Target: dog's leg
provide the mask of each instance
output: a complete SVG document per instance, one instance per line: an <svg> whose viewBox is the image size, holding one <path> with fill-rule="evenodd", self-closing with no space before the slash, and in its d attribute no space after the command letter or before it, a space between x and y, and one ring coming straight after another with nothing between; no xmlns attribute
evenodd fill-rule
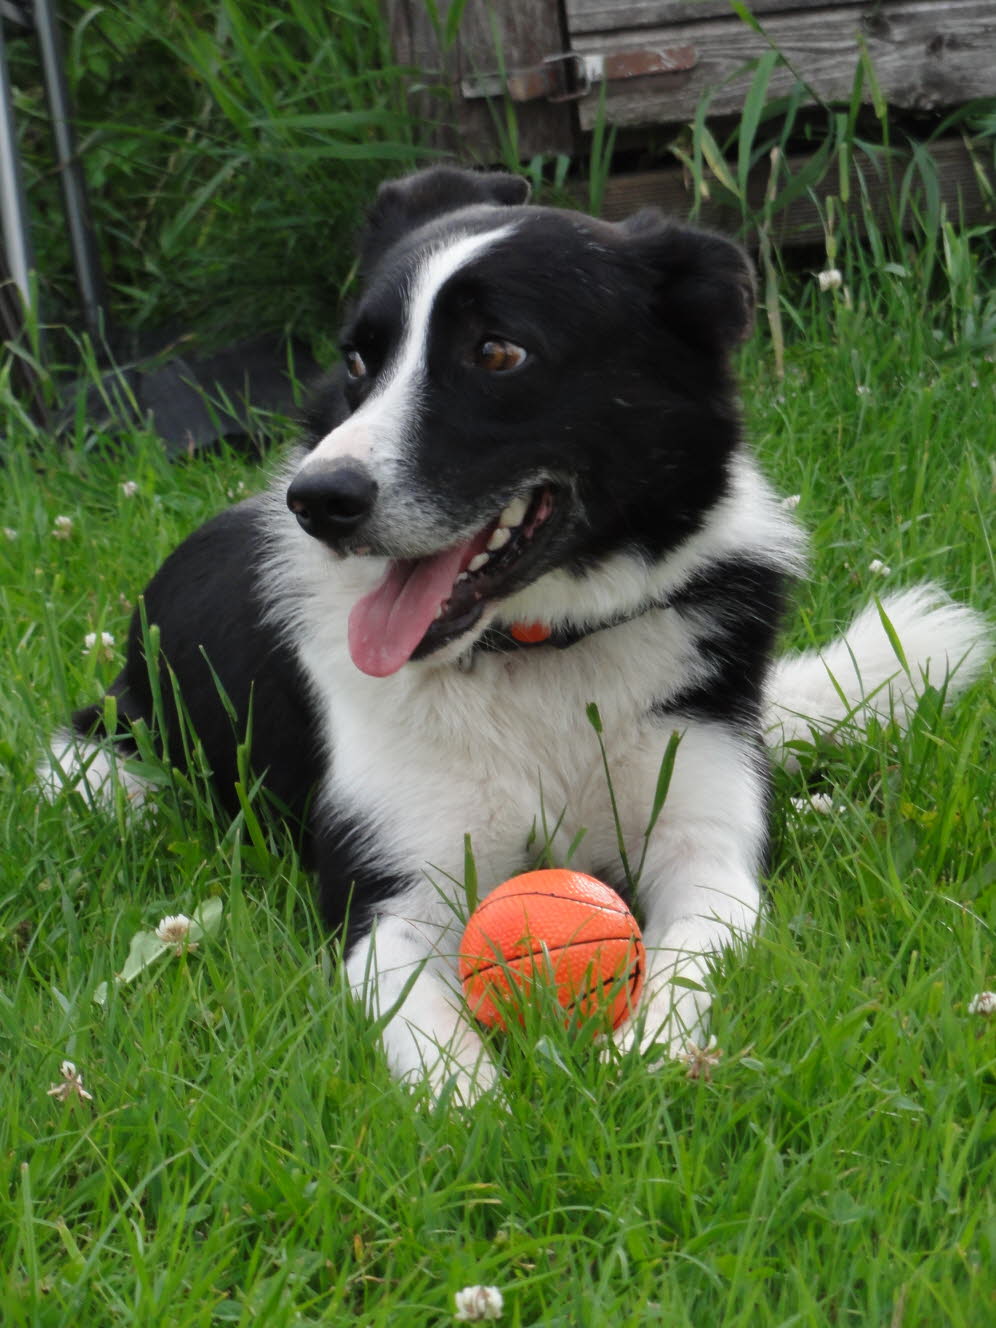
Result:
<svg viewBox="0 0 996 1328"><path fill-rule="evenodd" d="M117 788L121 789L129 805L137 809L147 809L156 790L152 783L134 774L128 767L128 757L134 752L120 751L109 738L100 743L84 737L79 733L60 728L54 732L50 741L50 755L36 764L36 778L39 789L47 799L52 800L67 789L80 792L94 808L110 809L114 807Z"/></svg>
<svg viewBox="0 0 996 1328"><path fill-rule="evenodd" d="M453 980L452 952L456 950L457 936L444 928L435 942L428 940L424 930L396 914L382 913L369 933L353 943L346 958L346 977L354 993L362 998L372 1019L386 1019L382 1039L390 1069L397 1079L413 1084L427 1082L435 1100L451 1085L454 1097L467 1106L494 1084L498 1075L480 1037L467 1018Z"/></svg>
<svg viewBox="0 0 996 1328"><path fill-rule="evenodd" d="M704 1043L710 996L706 985L711 965L723 950L749 939L756 926L760 908L759 876L766 840L767 771L754 743L719 723L695 723L684 730L664 811L652 834L637 894L644 913L648 968L643 997L635 1019L615 1038L621 1046L661 1044L669 1055L681 1055L687 1042Z"/></svg>

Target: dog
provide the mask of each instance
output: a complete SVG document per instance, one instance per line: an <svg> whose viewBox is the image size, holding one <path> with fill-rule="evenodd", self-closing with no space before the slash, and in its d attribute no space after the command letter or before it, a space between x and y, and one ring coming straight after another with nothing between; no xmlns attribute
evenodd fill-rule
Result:
<svg viewBox="0 0 996 1328"><path fill-rule="evenodd" d="M624 890L641 919L649 957L643 998L618 1042L674 1054L705 1033L710 968L726 948L747 942L758 925L768 833L769 754L790 759L797 743L910 709L923 677L961 687L983 669L992 643L984 619L926 585L872 604L828 650L777 657L775 646L790 585L806 571L805 536L758 469L744 438L730 357L752 328L755 289L749 260L735 243L644 210L620 224L529 203L525 180L440 166L381 186L359 245L360 292L342 333L342 364L314 396L299 443L268 490L209 520L170 556L148 586L131 626L125 665L103 702L82 709L53 741L49 783L144 796L126 761L137 722L154 729L169 760L185 767L194 733L221 803L237 812L236 782L247 763L280 813L302 827L327 924L343 937L347 981L383 1026L383 1045L393 1074L469 1101L496 1082L495 1062L459 1003L456 968L467 841L482 891L533 865L539 848ZM646 829L660 765L673 733L679 735L667 799L654 825ZM641 875L627 884L620 870L619 834Z"/></svg>

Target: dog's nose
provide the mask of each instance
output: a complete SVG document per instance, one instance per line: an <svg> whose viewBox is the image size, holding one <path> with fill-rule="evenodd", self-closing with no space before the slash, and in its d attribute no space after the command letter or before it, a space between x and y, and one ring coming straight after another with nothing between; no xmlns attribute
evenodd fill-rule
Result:
<svg viewBox="0 0 996 1328"><path fill-rule="evenodd" d="M372 512L378 489L377 483L360 462L348 459L305 467L290 484L287 494L287 503L305 532L317 539L333 543L356 530Z"/></svg>

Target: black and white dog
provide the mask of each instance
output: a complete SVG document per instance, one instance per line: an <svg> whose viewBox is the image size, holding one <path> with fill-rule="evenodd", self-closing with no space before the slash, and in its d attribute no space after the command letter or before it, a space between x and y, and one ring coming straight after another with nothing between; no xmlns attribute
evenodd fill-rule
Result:
<svg viewBox="0 0 996 1328"><path fill-rule="evenodd" d="M729 356L751 329L754 290L747 260L734 244L643 211L620 225L529 204L522 179L438 168L381 187L361 247L362 290L342 337L343 372L315 400L304 441L270 490L207 522L169 558L144 593L145 616L160 630L161 654L150 671L136 614L124 669L112 685L121 732L99 735L103 703L76 713L73 734L57 734L50 779L141 794L140 784L107 753L128 749L129 726L159 710L164 749L184 763L171 672L223 800L233 806L237 744L251 734L251 762L277 804L306 825L328 923L347 927L347 977L375 1015L390 1012L383 1039L393 1072L469 1097L494 1082L494 1065L456 997L457 910L469 834L482 891L531 866L545 824L561 853L585 830L571 864L621 887L617 834L588 703L598 704L617 805L631 858L638 859L662 754L673 731L681 734L667 802L650 836L636 896L650 959L640 1012L619 1038L678 1049L703 1027L709 966L723 948L749 936L758 922L769 785L765 750L909 701L923 675L969 681L989 655L987 624L928 586L890 597L884 606L911 666L904 673L873 606L827 651L771 661L787 583L804 569L803 535L758 471L742 436Z"/></svg>

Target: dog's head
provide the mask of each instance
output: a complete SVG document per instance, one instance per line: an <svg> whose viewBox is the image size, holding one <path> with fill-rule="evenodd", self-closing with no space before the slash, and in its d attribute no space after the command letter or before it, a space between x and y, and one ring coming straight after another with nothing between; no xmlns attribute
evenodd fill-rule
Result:
<svg viewBox="0 0 996 1328"><path fill-rule="evenodd" d="M442 168L381 187L361 248L363 288L342 336L347 418L329 401L314 414L310 449L287 494L301 527L338 556L369 557L377 584L357 602L350 620L350 646L356 666L379 677L450 645L464 650L491 622L515 622L522 607L554 627L566 617L592 618L584 594L608 558L622 556L647 566L687 538L725 490L728 461L739 440L728 354L751 328L753 281L743 252L723 238L674 225L652 210L615 225L567 211L527 206L528 185L513 175L484 175Z"/></svg>

